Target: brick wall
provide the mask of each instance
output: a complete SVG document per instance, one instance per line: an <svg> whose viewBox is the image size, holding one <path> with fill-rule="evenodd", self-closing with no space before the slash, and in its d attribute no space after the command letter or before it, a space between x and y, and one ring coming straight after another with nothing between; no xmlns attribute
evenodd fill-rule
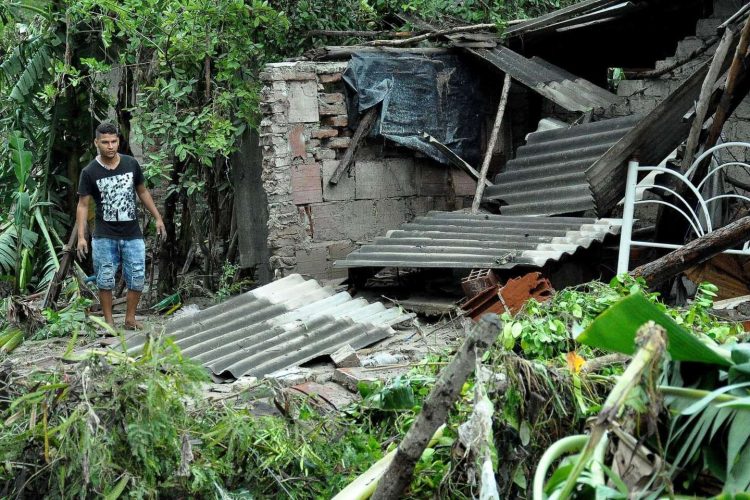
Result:
<svg viewBox="0 0 750 500"><path fill-rule="evenodd" d="M261 99L262 120L260 129L261 165L261 181L268 205L267 236L271 270L277 276L297 272L324 279L346 276L346 270L333 270L333 261L344 257L361 243L374 238L428 211L461 208L470 204L475 190L475 182L464 174L379 139L368 139L358 151L349 172L335 186L327 182L351 142L352 131L349 127L342 74L347 63L325 63L297 62L268 65L260 76L264 84Z"/></svg>

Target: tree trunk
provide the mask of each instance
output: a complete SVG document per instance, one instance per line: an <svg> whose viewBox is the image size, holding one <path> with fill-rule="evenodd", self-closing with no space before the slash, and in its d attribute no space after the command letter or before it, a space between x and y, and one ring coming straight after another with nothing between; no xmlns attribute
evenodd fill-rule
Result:
<svg viewBox="0 0 750 500"><path fill-rule="evenodd" d="M461 391L463 385L476 366L476 360L493 344L499 333L501 326L497 316L487 314L472 328L463 344L450 363L442 371L431 392L425 401L419 414L399 446L396 455L380 481L372 500L382 500L399 498L410 483L414 468L435 431L445 422L447 415Z"/></svg>
<svg viewBox="0 0 750 500"><path fill-rule="evenodd" d="M706 261L715 255L742 243L750 239L750 216L746 216L740 219L695 240L680 248L673 251L654 261L639 267L629 273L635 277L643 277L651 287L658 285L688 268Z"/></svg>

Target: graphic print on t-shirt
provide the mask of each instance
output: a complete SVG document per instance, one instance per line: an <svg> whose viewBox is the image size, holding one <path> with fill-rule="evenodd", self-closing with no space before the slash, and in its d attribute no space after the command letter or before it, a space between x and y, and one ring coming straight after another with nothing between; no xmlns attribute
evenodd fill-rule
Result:
<svg viewBox="0 0 750 500"><path fill-rule="evenodd" d="M133 173L129 172L124 174L98 179L96 183L101 195L103 220L108 222L115 221L131 221L136 219L136 210L133 189Z"/></svg>

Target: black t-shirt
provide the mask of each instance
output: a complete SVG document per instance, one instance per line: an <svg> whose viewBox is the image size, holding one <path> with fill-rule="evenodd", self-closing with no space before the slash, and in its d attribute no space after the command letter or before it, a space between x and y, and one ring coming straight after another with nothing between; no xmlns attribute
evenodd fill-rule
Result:
<svg viewBox="0 0 750 500"><path fill-rule="evenodd" d="M133 157L121 154L118 166L114 170L109 170L96 160L91 161L81 172L78 191L79 195L91 195L96 203L96 213L94 237L117 239L138 239L143 237L137 218L136 187L144 183L145 179L139 164Z"/></svg>

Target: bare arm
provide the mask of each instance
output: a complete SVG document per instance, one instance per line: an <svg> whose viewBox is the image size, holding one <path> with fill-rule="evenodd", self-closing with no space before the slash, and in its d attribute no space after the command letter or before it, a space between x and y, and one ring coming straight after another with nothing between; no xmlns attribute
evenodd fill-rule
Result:
<svg viewBox="0 0 750 500"><path fill-rule="evenodd" d="M77 251L79 259L83 260L88 252L88 243L86 237L88 222L89 204L91 197L90 195L79 195L79 199L76 210L77 240Z"/></svg>
<svg viewBox="0 0 750 500"><path fill-rule="evenodd" d="M161 216L155 204L149 191L144 184L141 184L136 187L136 191L145 208L151 213L155 220L157 234L161 237L166 237L166 230Z"/></svg>

